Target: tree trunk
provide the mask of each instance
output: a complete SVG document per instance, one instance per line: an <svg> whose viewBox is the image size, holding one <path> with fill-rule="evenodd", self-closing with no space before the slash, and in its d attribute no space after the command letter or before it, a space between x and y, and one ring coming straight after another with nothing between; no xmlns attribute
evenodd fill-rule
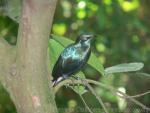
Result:
<svg viewBox="0 0 150 113"><path fill-rule="evenodd" d="M0 60L0 79L5 88L7 88L8 91L17 109L18 113L57 113L57 108L55 103L53 90L51 86L49 88L50 78L48 71L47 51L48 45L48 40L50 31L52 24L53 17L56 5L57 0L24 0L23 2L21 20L20 20L18 36L17 45L17 47L12 47L5 42L1 38L0 43L0 55L1 53Z"/></svg>

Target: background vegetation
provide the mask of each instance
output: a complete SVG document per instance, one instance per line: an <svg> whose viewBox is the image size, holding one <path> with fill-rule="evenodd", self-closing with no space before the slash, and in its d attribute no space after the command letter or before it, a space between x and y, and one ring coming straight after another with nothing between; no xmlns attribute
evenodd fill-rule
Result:
<svg viewBox="0 0 150 113"><path fill-rule="evenodd" d="M52 33L58 35L67 37L70 39L75 40L77 36L82 33L92 33L98 35L94 42L92 46L92 50L97 56L100 62L106 67L122 63L135 61L138 62L143 62L145 66L141 72L150 73L150 12L150 1L148 0L60 0L57 5L53 24ZM85 69L86 77L90 78L115 87L120 90L128 94L133 95L140 93L145 92L149 90L150 82L150 78L139 73L128 73L116 74L108 76L102 76L95 70L91 68L87 67ZM126 110L126 113L141 113L140 108L134 104L121 99L104 89L103 88L95 87L96 91L102 98L108 107L112 110L116 110L122 112ZM71 110L70 113L75 113L76 108L80 108L85 107L78 95L68 88L64 88L60 89L56 96L57 105L60 109L61 113L63 113L62 108L72 108L72 112ZM0 37L4 37L10 44L15 45L16 41L18 27L17 23L0 12L1 13L0 20ZM15 107L12 102L9 98L9 94L0 85L0 113L16 113ZM87 92L83 95L88 105L95 108L99 108L99 104L93 95ZM150 107L150 94L137 98L141 102ZM111 112L114 113L114 111Z"/></svg>

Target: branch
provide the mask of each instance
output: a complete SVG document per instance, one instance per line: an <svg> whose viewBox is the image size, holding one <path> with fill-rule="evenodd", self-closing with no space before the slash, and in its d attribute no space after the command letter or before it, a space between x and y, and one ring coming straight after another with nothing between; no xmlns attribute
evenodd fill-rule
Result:
<svg viewBox="0 0 150 113"><path fill-rule="evenodd" d="M145 95L150 94L150 91L149 91L135 95L130 96L130 97L135 98L141 97ZM127 96L126 98L128 98Z"/></svg>
<svg viewBox="0 0 150 113"><path fill-rule="evenodd" d="M4 77L5 73L4 75L5 71L3 69L5 68L4 64L3 66L4 62L2 62L6 59L5 56L6 55L8 51L7 50L9 47L5 40L4 39L0 37L0 82L4 83Z"/></svg>
<svg viewBox="0 0 150 113"><path fill-rule="evenodd" d="M110 91L114 94L117 95L117 93L122 94L117 96L120 96L122 98L128 99L141 107L145 110L146 110L150 111L150 108L149 108L143 104L132 97L122 92L117 90L118 89L115 89L112 87L99 82L89 79L85 79L84 81L88 82L86 83L97 85L102 87ZM55 93L63 86L66 84L72 84L72 81L69 79L67 79L63 81L56 85L54 88ZM73 84L80 84L85 85L82 80L74 80Z"/></svg>
<svg viewBox="0 0 150 113"><path fill-rule="evenodd" d="M18 113L57 113L57 109L56 104L54 98L54 94L52 90L49 86L50 77L48 76L47 55L48 41L52 24L52 22L55 10L57 0L22 0L22 13L20 22L19 27L17 42L16 54L14 56L16 57L9 57L11 53L11 52L4 51L8 49L3 49L3 45L1 46L0 44L0 49L3 51L0 51L3 55L2 57L0 54L0 71L4 70L1 77L1 81L4 81L3 85L7 86L8 91L16 107ZM8 44L4 44L4 47L8 48L9 51L9 47L5 46ZM1 63L3 63L2 65L1 67Z"/></svg>
<svg viewBox="0 0 150 113"><path fill-rule="evenodd" d="M82 96L82 95L79 94L79 96L83 102L85 106L90 113L94 113L92 111L87 104Z"/></svg>
<svg viewBox="0 0 150 113"><path fill-rule="evenodd" d="M109 113L108 112L105 105L102 100L101 97L98 96L98 95L94 90L85 79L85 82L83 79L83 82L89 89L92 93L97 99L102 106L102 108L103 108L105 113Z"/></svg>
<svg viewBox="0 0 150 113"><path fill-rule="evenodd" d="M7 43L7 41L3 38L0 37L0 81L5 88L8 89L7 82L6 78L7 79L9 79L8 76L5 76L9 74L7 73L10 72L10 68L14 61L16 56L16 52L15 47L14 47Z"/></svg>

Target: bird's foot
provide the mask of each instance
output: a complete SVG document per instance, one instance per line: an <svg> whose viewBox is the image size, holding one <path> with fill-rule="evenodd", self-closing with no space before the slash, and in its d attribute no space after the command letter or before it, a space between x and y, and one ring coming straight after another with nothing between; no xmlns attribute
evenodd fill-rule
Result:
<svg viewBox="0 0 150 113"><path fill-rule="evenodd" d="M66 88L70 87L69 84L64 85L65 87Z"/></svg>
<svg viewBox="0 0 150 113"><path fill-rule="evenodd" d="M74 78L70 77L69 79L72 81L72 87L74 90L75 86Z"/></svg>
<svg viewBox="0 0 150 113"><path fill-rule="evenodd" d="M74 75L72 77L77 80L81 80L83 79L79 77L79 74L78 76ZM77 83L76 88L78 90L78 94L80 89L80 84L78 84ZM73 88L75 89L75 84Z"/></svg>

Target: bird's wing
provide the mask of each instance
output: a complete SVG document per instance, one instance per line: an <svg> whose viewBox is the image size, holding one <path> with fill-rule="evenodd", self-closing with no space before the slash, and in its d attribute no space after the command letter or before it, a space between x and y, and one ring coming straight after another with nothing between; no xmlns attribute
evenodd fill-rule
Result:
<svg viewBox="0 0 150 113"><path fill-rule="evenodd" d="M63 61L67 59L61 56L67 56L68 54L67 54L68 52L71 52L69 51L70 49L64 49L63 51L59 57L54 66L52 71L53 81L57 80L60 77L63 76L63 69L64 69L64 65L63 65L65 61ZM69 48L73 46L73 44L69 45L66 48ZM67 53L66 52L67 52Z"/></svg>
<svg viewBox="0 0 150 113"><path fill-rule="evenodd" d="M80 57L83 57L80 50L74 46L72 45L68 46L62 53L61 56L63 60L62 63L62 69L64 76L68 76L74 73L80 69L83 65L84 62L82 58Z"/></svg>
<svg viewBox="0 0 150 113"><path fill-rule="evenodd" d="M53 81L58 80L56 79L60 77L61 75L62 77L62 57L60 55L58 59L56 62L52 71Z"/></svg>
<svg viewBox="0 0 150 113"><path fill-rule="evenodd" d="M80 50L80 47L77 47L72 44L68 46L63 50L63 51L59 57L53 69L52 75L54 79L52 80L54 81L58 79L56 78L62 77L60 76L66 77L71 75L78 71L82 68L86 61L86 60L83 59L88 59L89 55L90 55L90 51L88 54L88 55L83 54L83 51ZM87 58L85 58L86 56Z"/></svg>

